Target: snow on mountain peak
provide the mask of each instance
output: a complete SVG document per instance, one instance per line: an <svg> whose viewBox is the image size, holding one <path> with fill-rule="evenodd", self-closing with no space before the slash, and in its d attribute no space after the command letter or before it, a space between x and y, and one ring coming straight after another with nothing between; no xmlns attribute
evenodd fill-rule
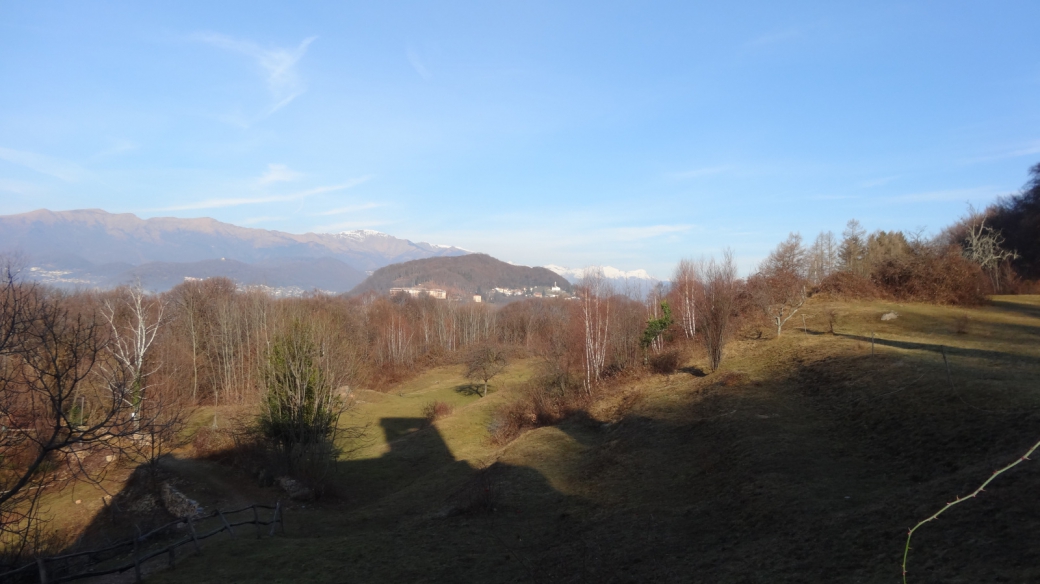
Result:
<svg viewBox="0 0 1040 584"><path fill-rule="evenodd" d="M613 280L622 280L635 279L651 281L656 281L656 278L650 275L643 269L638 269L629 271L625 271L609 266L599 267L605 278ZM573 283L582 278L585 272L585 268L568 268L550 264L543 267L563 276Z"/></svg>
<svg viewBox="0 0 1040 584"><path fill-rule="evenodd" d="M340 237L360 241L370 237L391 237L387 234L369 229L361 229L359 230L346 231L336 234Z"/></svg>

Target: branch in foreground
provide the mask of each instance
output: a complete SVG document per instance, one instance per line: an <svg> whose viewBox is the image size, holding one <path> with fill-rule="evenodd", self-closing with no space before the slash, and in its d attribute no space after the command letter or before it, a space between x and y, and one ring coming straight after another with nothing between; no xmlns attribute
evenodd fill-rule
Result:
<svg viewBox="0 0 1040 584"><path fill-rule="evenodd" d="M910 548L910 541L915 531L923 525L936 519L943 513L950 508L967 500L976 497L990 483L998 476L1016 466L1025 460L1029 460L1029 456L1040 447L1040 442L1037 442L1022 456L1013 462L1002 468L995 471L990 477L971 493L964 497L959 497L955 500L948 503L934 514L920 522L909 530L904 551L904 555L902 564L903 582L906 584L907 580L907 572L906 567L908 555Z"/></svg>

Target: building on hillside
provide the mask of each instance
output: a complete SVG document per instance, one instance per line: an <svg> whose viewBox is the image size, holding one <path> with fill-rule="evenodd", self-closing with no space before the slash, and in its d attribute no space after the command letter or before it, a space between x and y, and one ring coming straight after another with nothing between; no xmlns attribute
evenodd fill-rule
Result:
<svg viewBox="0 0 1040 584"><path fill-rule="evenodd" d="M482 296L478 294L474 294L476 295L473 295L473 302L477 303L481 303L482 301Z"/></svg>
<svg viewBox="0 0 1040 584"><path fill-rule="evenodd" d="M416 287L395 287L390 289L390 295L407 294L413 297L418 297L424 294L436 299L447 299L447 291L440 289L431 289Z"/></svg>

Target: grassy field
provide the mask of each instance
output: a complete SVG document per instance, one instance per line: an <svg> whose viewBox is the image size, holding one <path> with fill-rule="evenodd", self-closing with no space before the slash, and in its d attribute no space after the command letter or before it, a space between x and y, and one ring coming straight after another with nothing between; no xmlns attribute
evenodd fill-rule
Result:
<svg viewBox="0 0 1040 584"><path fill-rule="evenodd" d="M285 538L218 540L173 570L152 574L153 582L643 582L898 582L906 530L958 495L965 494L1040 438L1040 297L998 297L990 307L966 309L914 304L815 302L806 308L805 330L797 316L779 339L745 330L729 344L721 371L703 376L704 363L695 357L681 374L632 378L601 396L590 410L559 425L530 431L503 448L487 440L487 425L494 409L514 397L535 366L533 361L515 363L493 383L489 397L477 398L457 367L437 368L386 393L359 391L357 408L342 423L369 429L336 469L337 497L289 507ZM916 534L909 564L909 582L1040 581L1040 471L1029 462L1000 477L980 497L954 509ZM274 489L261 489L219 465L181 460L205 503L243 497L273 500ZM430 426L421 418L424 404L436 400L454 404L454 413Z"/></svg>

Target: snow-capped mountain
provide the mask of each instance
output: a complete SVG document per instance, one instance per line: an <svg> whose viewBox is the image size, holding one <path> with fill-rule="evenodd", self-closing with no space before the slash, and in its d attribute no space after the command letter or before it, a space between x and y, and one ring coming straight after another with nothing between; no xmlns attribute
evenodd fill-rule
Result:
<svg viewBox="0 0 1040 584"><path fill-rule="evenodd" d="M25 258L30 273L55 285L110 287L138 279L148 288L165 289L187 277L209 277L223 274L243 284L347 291L365 278L365 273L390 264L431 257L466 255L470 251L450 246L411 241L368 229L335 234L323 233L298 234L237 226L207 218L160 218L142 219L130 213L114 214L95 209L56 212L43 209L27 213L0 217L0 254L12 252Z"/></svg>
<svg viewBox="0 0 1040 584"><path fill-rule="evenodd" d="M631 280L637 280L646 281L652 283L660 281L650 275L644 269L638 269L629 271L625 271L609 266L603 266L599 268L605 278L609 280L627 282ZM574 283L578 282L583 276L586 270L585 268L568 268L551 264L542 266L566 278L569 282Z"/></svg>
<svg viewBox="0 0 1040 584"><path fill-rule="evenodd" d="M644 298L660 281L649 274L643 269L639 269L628 271L621 270L610 266L600 266L599 268L605 279L611 283L616 291L635 298ZM572 283L579 283L586 272L586 268L568 268L556 265L542 266L562 276Z"/></svg>

